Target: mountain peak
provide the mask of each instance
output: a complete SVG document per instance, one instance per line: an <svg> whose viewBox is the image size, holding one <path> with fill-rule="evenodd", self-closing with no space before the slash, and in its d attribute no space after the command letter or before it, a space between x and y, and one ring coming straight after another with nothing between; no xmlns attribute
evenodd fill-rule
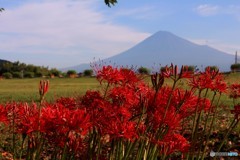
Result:
<svg viewBox="0 0 240 160"><path fill-rule="evenodd" d="M147 38L133 47L117 55L111 57L102 61L108 62L110 61L115 64L121 66L132 66L132 65L137 67L142 66L146 67L151 68L156 64L163 66L168 65L172 63L179 66L184 65L191 65L196 66L201 70L208 66L213 66L215 65L219 67L221 71L230 71L230 66L233 62L235 56L220 51L216 49L212 48L208 46L203 46L195 44L187 40L177 36L167 31L159 31Z"/></svg>

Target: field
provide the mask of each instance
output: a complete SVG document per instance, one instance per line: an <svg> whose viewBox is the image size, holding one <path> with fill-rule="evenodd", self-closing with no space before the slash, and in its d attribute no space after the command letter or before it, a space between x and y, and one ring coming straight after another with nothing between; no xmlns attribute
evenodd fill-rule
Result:
<svg viewBox="0 0 240 160"><path fill-rule="evenodd" d="M39 78L33 78L31 79L1 79L0 82L0 103L3 103L11 101L31 102L33 101L37 102L39 99L38 86L41 79ZM48 79L50 83L49 91L45 97L47 101L55 101L53 100L59 97L67 97L83 95L87 90L94 90L99 89L100 86L98 81L93 77L82 77L80 78L56 78ZM224 74L227 84L231 84L235 82L240 82L240 73L233 73L225 75ZM232 101L227 97L223 95L223 97L225 105L231 105ZM150 85L150 77L146 77L145 79ZM172 83L167 81L166 83L170 85Z"/></svg>
<svg viewBox="0 0 240 160"><path fill-rule="evenodd" d="M39 99L38 87L41 79L37 78L33 78L31 79L4 79L0 80L0 103L3 103L11 101L18 101L27 102L38 101ZM64 97L77 96L85 93L87 90L92 89L96 89L99 87L99 83L97 82L95 78L88 78L83 77L81 78L58 78L48 79L50 83L49 91L45 97L47 101L52 101L58 97Z"/></svg>

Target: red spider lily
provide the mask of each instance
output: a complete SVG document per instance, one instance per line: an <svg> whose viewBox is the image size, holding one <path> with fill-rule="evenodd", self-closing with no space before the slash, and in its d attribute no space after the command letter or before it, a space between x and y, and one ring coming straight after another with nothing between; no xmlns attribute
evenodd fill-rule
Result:
<svg viewBox="0 0 240 160"><path fill-rule="evenodd" d="M213 84L211 88L212 91L215 91L221 93L225 93L227 90L227 86L225 81L224 81L222 76L220 75L221 76L217 76L213 82Z"/></svg>
<svg viewBox="0 0 240 160"><path fill-rule="evenodd" d="M212 80L208 75L204 74L199 74L201 75L195 76L190 80L189 84L193 89L197 89L202 90L208 88L212 88Z"/></svg>
<svg viewBox="0 0 240 160"><path fill-rule="evenodd" d="M100 82L105 81L110 84L123 84L121 85L128 84L132 84L136 83L140 81L140 79L131 69L123 68L117 69L119 68L113 68L113 67L109 65L107 66L103 66L102 69L101 69L97 71L97 78Z"/></svg>
<svg viewBox="0 0 240 160"><path fill-rule="evenodd" d="M181 135L179 134L175 134L175 133L173 134L169 134L165 136L163 140L159 141L158 144L162 147L162 151L161 152L166 154L168 155L174 152L179 151L183 153L187 152L190 146L190 145L186 139Z"/></svg>
<svg viewBox="0 0 240 160"><path fill-rule="evenodd" d="M190 71L188 66L182 66L180 72L179 76L182 78L192 78L194 74L194 71Z"/></svg>
<svg viewBox="0 0 240 160"><path fill-rule="evenodd" d="M151 121L153 128L155 131L159 129L160 128L162 124L166 125L166 126L168 130L168 132L173 132L171 131L178 130L180 126L180 124L181 118L179 114L176 114L176 113L173 107L170 107L168 111L167 109L166 115L164 118L165 112L164 108L157 110L153 114L152 116L151 114L152 119Z"/></svg>
<svg viewBox="0 0 240 160"><path fill-rule="evenodd" d="M20 104L17 106L19 111L18 112L15 123L16 123L17 130L19 133L26 134L31 134L31 133L39 130L39 113L37 107L37 105L35 104L30 105L26 103L22 103L24 104Z"/></svg>
<svg viewBox="0 0 240 160"><path fill-rule="evenodd" d="M71 97L62 97L58 99L57 98L56 103L57 103L62 105L71 110L76 109L77 109L77 103L75 98Z"/></svg>
<svg viewBox="0 0 240 160"><path fill-rule="evenodd" d="M136 124L135 122L127 121L123 121L118 118L113 119L113 118L108 121L107 121L103 124L102 133L104 135L110 135L110 139L115 139L122 138L130 140L135 140L133 139L138 137L138 136L136 132Z"/></svg>
<svg viewBox="0 0 240 160"><path fill-rule="evenodd" d="M0 122L5 123L3 124L8 124L7 111L5 107L1 105L0 106Z"/></svg>
<svg viewBox="0 0 240 160"><path fill-rule="evenodd" d="M124 104L124 106L129 108L130 107L135 106L139 103L140 97L139 93L137 92L135 92L134 88L126 87L128 86L125 86L121 87L116 87L112 89L111 90L109 94L109 99L110 97L113 103L114 104L119 106L123 106Z"/></svg>
<svg viewBox="0 0 240 160"><path fill-rule="evenodd" d="M160 74L156 74L158 73L151 75L151 79L153 87L154 88L156 92L161 88L164 82L164 76L163 76Z"/></svg>
<svg viewBox="0 0 240 160"><path fill-rule="evenodd" d="M81 135L85 135L90 127L91 126L90 119L89 115L83 110L79 109L73 110L71 110L59 104L51 106L52 105L42 108L41 125L41 131L47 134L51 134L57 131L57 132L61 134L65 134L71 131L74 131L80 133Z"/></svg>
<svg viewBox="0 0 240 160"><path fill-rule="evenodd" d="M237 118L239 121L240 117L240 104L239 104L234 106L234 110L231 110L231 113L234 114L236 120Z"/></svg>
<svg viewBox="0 0 240 160"><path fill-rule="evenodd" d="M176 89L173 93L173 100L172 100L175 107L178 111L182 118L183 118L190 116L193 112L194 114L195 109L198 104L197 105L198 100L198 96L197 98L192 91L185 91L178 89Z"/></svg>
<svg viewBox="0 0 240 160"><path fill-rule="evenodd" d="M221 92L226 92L226 83L225 83L222 75L220 74L218 70L217 71L213 70L209 70L211 69L208 67L205 72L201 73L197 76L195 76L190 80L189 84L193 89L197 89L201 90L206 89L211 89L213 91Z"/></svg>
<svg viewBox="0 0 240 160"><path fill-rule="evenodd" d="M49 88L49 81L47 80L41 80L39 84L39 92L40 96L44 96L47 92Z"/></svg>
<svg viewBox="0 0 240 160"><path fill-rule="evenodd" d="M172 77L172 79L176 81L182 78L190 78L192 77L194 73L189 71L188 72L188 67L184 66L181 67L180 71L178 70L178 66L176 65L171 64L171 66L169 67L167 66L163 68L165 69L162 69L162 73L161 71L162 76L167 78Z"/></svg>
<svg viewBox="0 0 240 160"><path fill-rule="evenodd" d="M124 77L120 73L117 68L113 68L113 67L109 65L107 66L103 66L103 68L102 69L97 71L97 78L100 82L101 84L103 80L104 81L105 81L110 84L116 84L124 80Z"/></svg>
<svg viewBox="0 0 240 160"><path fill-rule="evenodd" d="M234 83L236 84L231 84L229 87L230 93L229 97L235 99L239 98L240 96L240 84Z"/></svg>
<svg viewBox="0 0 240 160"><path fill-rule="evenodd" d="M165 66L161 71L162 76L168 78L172 76L173 74L174 76L175 70L177 74L177 69L178 69L176 65L174 69L174 67L172 63L170 67L169 66Z"/></svg>
<svg viewBox="0 0 240 160"><path fill-rule="evenodd" d="M140 77L137 76L131 69L121 68L120 68L119 72L122 76L123 78L122 83L125 84L134 84L140 81L141 81Z"/></svg>

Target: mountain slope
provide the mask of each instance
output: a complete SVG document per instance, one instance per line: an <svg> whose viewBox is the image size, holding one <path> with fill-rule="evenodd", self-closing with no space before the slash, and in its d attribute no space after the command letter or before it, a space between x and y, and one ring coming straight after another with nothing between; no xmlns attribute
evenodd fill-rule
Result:
<svg viewBox="0 0 240 160"><path fill-rule="evenodd" d="M142 66L150 68L154 67L155 63L159 68L159 65L163 66L168 65L172 63L178 65L192 65L196 66L200 69L204 68L210 65L215 65L219 67L221 71L230 71L230 66L234 61L234 56L215 49L205 45L198 45L177 36L169 32L163 31L159 31L138 44L130 49L119 54L103 60L103 61L107 62L111 61L111 62L121 66L132 65L138 67ZM79 67L78 70L82 70Z"/></svg>

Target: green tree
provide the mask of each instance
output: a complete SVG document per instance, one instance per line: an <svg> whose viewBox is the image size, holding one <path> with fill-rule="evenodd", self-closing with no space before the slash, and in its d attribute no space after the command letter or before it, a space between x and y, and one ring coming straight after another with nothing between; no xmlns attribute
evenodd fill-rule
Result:
<svg viewBox="0 0 240 160"><path fill-rule="evenodd" d="M49 71L51 75L57 76L57 77L62 73L60 71L55 68L54 68Z"/></svg>
<svg viewBox="0 0 240 160"><path fill-rule="evenodd" d="M115 5L117 2L117 0L105 0L106 6L107 4L110 8L111 5Z"/></svg>
<svg viewBox="0 0 240 160"><path fill-rule="evenodd" d="M23 78L23 76L22 72L14 72L12 73L13 77L14 78Z"/></svg>
<svg viewBox="0 0 240 160"><path fill-rule="evenodd" d="M216 66L208 66L205 68L205 72L207 68L210 67L210 71L216 70L215 71L219 70L220 69Z"/></svg>
<svg viewBox="0 0 240 160"><path fill-rule="evenodd" d="M74 70L68 70L67 73L68 77L71 77L76 76L77 72Z"/></svg>
<svg viewBox="0 0 240 160"><path fill-rule="evenodd" d="M140 69L139 67L137 71L139 72L137 73L149 75L150 74L150 70L149 69L144 67L140 67Z"/></svg>
<svg viewBox="0 0 240 160"><path fill-rule="evenodd" d="M237 64L232 64L231 67L230 67L232 72L240 71L240 63L235 63Z"/></svg>
<svg viewBox="0 0 240 160"><path fill-rule="evenodd" d="M34 72L25 72L24 75L24 77L29 78L34 78L35 75Z"/></svg>
<svg viewBox="0 0 240 160"><path fill-rule="evenodd" d="M89 69L85 69L87 70L84 70L83 75L86 76L92 76L93 74L93 70Z"/></svg>

